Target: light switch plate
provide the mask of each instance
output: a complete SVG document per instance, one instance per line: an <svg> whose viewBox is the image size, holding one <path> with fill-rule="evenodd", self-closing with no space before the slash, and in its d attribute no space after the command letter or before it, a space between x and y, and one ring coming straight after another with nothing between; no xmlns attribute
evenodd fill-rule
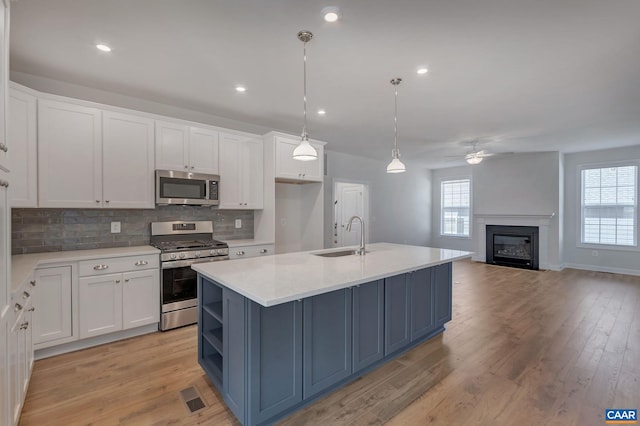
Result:
<svg viewBox="0 0 640 426"><path fill-rule="evenodd" d="M242 220L240 219L236 219L235 222L235 228L237 229L242 228Z"/></svg>
<svg viewBox="0 0 640 426"><path fill-rule="evenodd" d="M121 231L121 222L111 222L111 233L120 233Z"/></svg>

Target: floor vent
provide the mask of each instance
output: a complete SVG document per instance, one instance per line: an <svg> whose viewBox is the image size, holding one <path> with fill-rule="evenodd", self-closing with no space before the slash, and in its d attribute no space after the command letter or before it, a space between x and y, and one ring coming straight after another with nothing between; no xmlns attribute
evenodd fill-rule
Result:
<svg viewBox="0 0 640 426"><path fill-rule="evenodd" d="M190 415L194 414L206 408L206 404L195 386L191 386L191 387L184 389L179 392L180 398L188 412L189 416Z"/></svg>

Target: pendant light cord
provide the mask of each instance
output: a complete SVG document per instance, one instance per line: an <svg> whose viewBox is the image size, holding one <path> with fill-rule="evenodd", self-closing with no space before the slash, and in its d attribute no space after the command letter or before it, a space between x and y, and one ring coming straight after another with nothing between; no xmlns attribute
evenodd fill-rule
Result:
<svg viewBox="0 0 640 426"><path fill-rule="evenodd" d="M305 139L307 136L307 105L306 82L306 46L307 42L304 42L303 55L303 99L304 111L303 113L304 117L304 121L302 134L302 138Z"/></svg>
<svg viewBox="0 0 640 426"><path fill-rule="evenodd" d="M395 91L395 101L394 126L394 134L395 132L394 141L394 148L397 153L397 94L398 92L397 85L398 84L394 85Z"/></svg>

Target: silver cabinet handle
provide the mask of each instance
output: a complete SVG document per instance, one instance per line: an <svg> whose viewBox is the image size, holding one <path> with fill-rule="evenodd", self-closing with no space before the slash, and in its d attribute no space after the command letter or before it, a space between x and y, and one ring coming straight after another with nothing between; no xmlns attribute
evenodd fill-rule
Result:
<svg viewBox="0 0 640 426"><path fill-rule="evenodd" d="M129 279L125 279L125 282L129 282L131 280Z"/></svg>
<svg viewBox="0 0 640 426"><path fill-rule="evenodd" d="M303 172L302 177L305 177L306 175L306 173L304 173Z"/></svg>
<svg viewBox="0 0 640 426"><path fill-rule="evenodd" d="M190 169L194 169L195 167L194 166L190 166Z"/></svg>
<svg viewBox="0 0 640 426"><path fill-rule="evenodd" d="M138 266L143 266L148 265L148 261L144 260L140 260L142 261L138 261L133 265Z"/></svg>
<svg viewBox="0 0 640 426"><path fill-rule="evenodd" d="M32 280L31 282L30 280L30 285L33 287L37 286L36 285L36 280Z"/></svg>
<svg viewBox="0 0 640 426"><path fill-rule="evenodd" d="M9 187L9 183L8 181L0 180L0 187L4 187L8 188Z"/></svg>
<svg viewBox="0 0 640 426"><path fill-rule="evenodd" d="M5 144L4 143L0 143L0 150L6 153L8 150L8 146Z"/></svg>
<svg viewBox="0 0 640 426"><path fill-rule="evenodd" d="M184 168L187 169L190 167L187 165L185 165Z"/></svg>
<svg viewBox="0 0 640 426"><path fill-rule="evenodd" d="M260 252L261 253L263 254L268 252L268 250L266 249L261 249Z"/></svg>
<svg viewBox="0 0 640 426"><path fill-rule="evenodd" d="M105 200L105 203L109 203L110 201L109 200Z"/></svg>
<svg viewBox="0 0 640 426"><path fill-rule="evenodd" d="M109 268L109 266L104 264L99 264L101 265L97 265L92 269L100 271L101 270L105 270Z"/></svg>
<svg viewBox="0 0 640 426"><path fill-rule="evenodd" d="M25 291L24 293L23 291L23 299L28 299L30 297L30 293L29 293Z"/></svg>
<svg viewBox="0 0 640 426"><path fill-rule="evenodd" d="M241 256L245 254L245 252L243 251L238 251L237 250L236 255Z"/></svg>
<svg viewBox="0 0 640 426"><path fill-rule="evenodd" d="M23 306L18 303L16 303L14 307L14 312L17 312L23 309Z"/></svg>
<svg viewBox="0 0 640 426"><path fill-rule="evenodd" d="M35 307L32 307L26 311L30 312L34 312L35 311Z"/></svg>
<svg viewBox="0 0 640 426"><path fill-rule="evenodd" d="M120 280L115 280L116 284L119 284L120 282Z"/></svg>
<svg viewBox="0 0 640 426"><path fill-rule="evenodd" d="M95 200L96 203L100 203L100 200Z"/></svg>
<svg viewBox="0 0 640 426"><path fill-rule="evenodd" d="M28 329L29 325L29 322L28 321L21 324L20 328L21 330L25 330Z"/></svg>

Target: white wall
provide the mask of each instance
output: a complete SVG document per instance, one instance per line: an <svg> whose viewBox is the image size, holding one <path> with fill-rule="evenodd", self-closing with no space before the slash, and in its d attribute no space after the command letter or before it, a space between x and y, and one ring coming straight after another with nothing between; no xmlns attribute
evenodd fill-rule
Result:
<svg viewBox="0 0 640 426"><path fill-rule="evenodd" d="M616 272L640 275L640 251L595 249L597 256L593 256L594 249L577 247L580 237L579 229L580 217L580 182L578 168L583 165L630 160L640 160L640 145L637 146L570 154L566 154L564 160L564 172L565 188L564 209L565 213L564 228L564 258L565 266L583 269L590 269L611 272ZM640 224L640 217L637 222Z"/></svg>
<svg viewBox="0 0 640 426"><path fill-rule="evenodd" d="M415 167L407 162L407 172L399 174L386 174L386 162L329 151L327 153L327 176L325 176L325 210L324 214L325 226L325 247L332 247L333 194L334 180L363 183L369 186L370 211L369 242L387 242L427 246L431 237L431 170Z"/></svg>

